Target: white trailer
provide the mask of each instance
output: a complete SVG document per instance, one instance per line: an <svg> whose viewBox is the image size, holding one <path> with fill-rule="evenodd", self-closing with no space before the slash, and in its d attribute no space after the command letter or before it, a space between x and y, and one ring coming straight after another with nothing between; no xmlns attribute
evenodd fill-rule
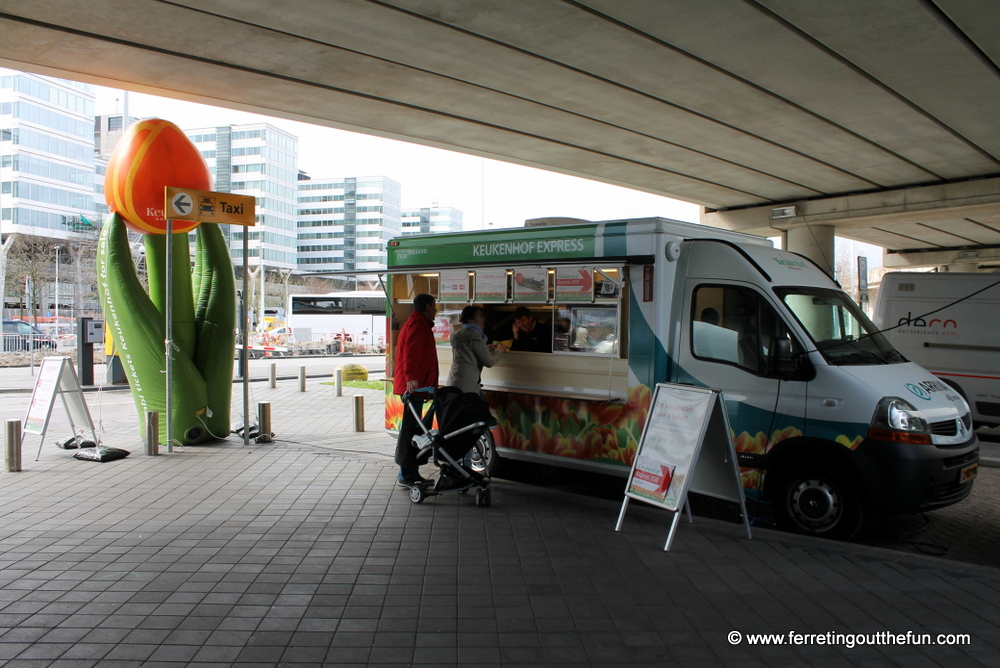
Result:
<svg viewBox="0 0 1000 668"><path fill-rule="evenodd" d="M1000 427L1000 274L895 272L884 275L876 300L875 319L878 326L900 352L958 390L969 403L974 423Z"/></svg>

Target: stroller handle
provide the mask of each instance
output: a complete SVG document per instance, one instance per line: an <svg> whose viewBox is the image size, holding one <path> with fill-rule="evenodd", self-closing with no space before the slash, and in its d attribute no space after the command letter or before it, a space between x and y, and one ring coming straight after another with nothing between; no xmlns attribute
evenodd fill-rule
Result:
<svg viewBox="0 0 1000 668"><path fill-rule="evenodd" d="M404 401L414 393L427 393L433 395L435 392L435 388L432 386L417 388L412 391L408 391L404 392L401 396Z"/></svg>

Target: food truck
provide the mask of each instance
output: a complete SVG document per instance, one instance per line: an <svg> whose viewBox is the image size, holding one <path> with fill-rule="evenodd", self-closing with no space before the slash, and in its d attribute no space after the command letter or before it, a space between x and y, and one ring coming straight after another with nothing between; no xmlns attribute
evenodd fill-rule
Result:
<svg viewBox="0 0 1000 668"><path fill-rule="evenodd" d="M913 513L947 506L968 496L978 469L979 449L966 402L953 389L898 353L838 285L806 257L777 249L767 239L683 222L653 218L598 222L560 219L528 221L524 228L405 237L389 241L387 289L391 322L386 364L390 377L398 329L410 314L414 295L429 292L439 301L435 333L442 382L447 376L452 356L448 340L463 306L472 303L485 307L488 337L496 342L511 339L514 308L525 306L552 334L552 353L507 351L495 367L483 370L483 390L499 423L481 444L486 452L479 465L492 471L505 457L627 475L634 460L656 383L682 383L722 390L747 497L770 502L779 525L798 532L847 540L859 530L866 513ZM386 396L386 427L398 428L403 409L398 397Z"/></svg>

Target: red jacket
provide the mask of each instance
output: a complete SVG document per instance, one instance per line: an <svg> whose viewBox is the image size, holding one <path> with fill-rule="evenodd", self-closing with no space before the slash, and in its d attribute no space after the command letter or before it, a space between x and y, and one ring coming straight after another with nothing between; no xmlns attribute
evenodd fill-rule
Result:
<svg viewBox="0 0 1000 668"><path fill-rule="evenodd" d="M418 380L418 387L438 387L438 364L436 347L433 332L433 323L422 313L414 311L403 325L398 336L395 357L394 384L394 394L401 395L406 392L406 385L409 380Z"/></svg>

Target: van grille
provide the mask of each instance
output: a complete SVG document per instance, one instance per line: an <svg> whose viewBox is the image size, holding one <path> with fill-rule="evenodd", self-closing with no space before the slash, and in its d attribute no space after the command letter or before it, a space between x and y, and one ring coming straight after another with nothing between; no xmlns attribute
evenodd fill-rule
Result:
<svg viewBox="0 0 1000 668"><path fill-rule="evenodd" d="M953 419L930 423L931 434L939 436L955 436L958 432L957 421Z"/></svg>

